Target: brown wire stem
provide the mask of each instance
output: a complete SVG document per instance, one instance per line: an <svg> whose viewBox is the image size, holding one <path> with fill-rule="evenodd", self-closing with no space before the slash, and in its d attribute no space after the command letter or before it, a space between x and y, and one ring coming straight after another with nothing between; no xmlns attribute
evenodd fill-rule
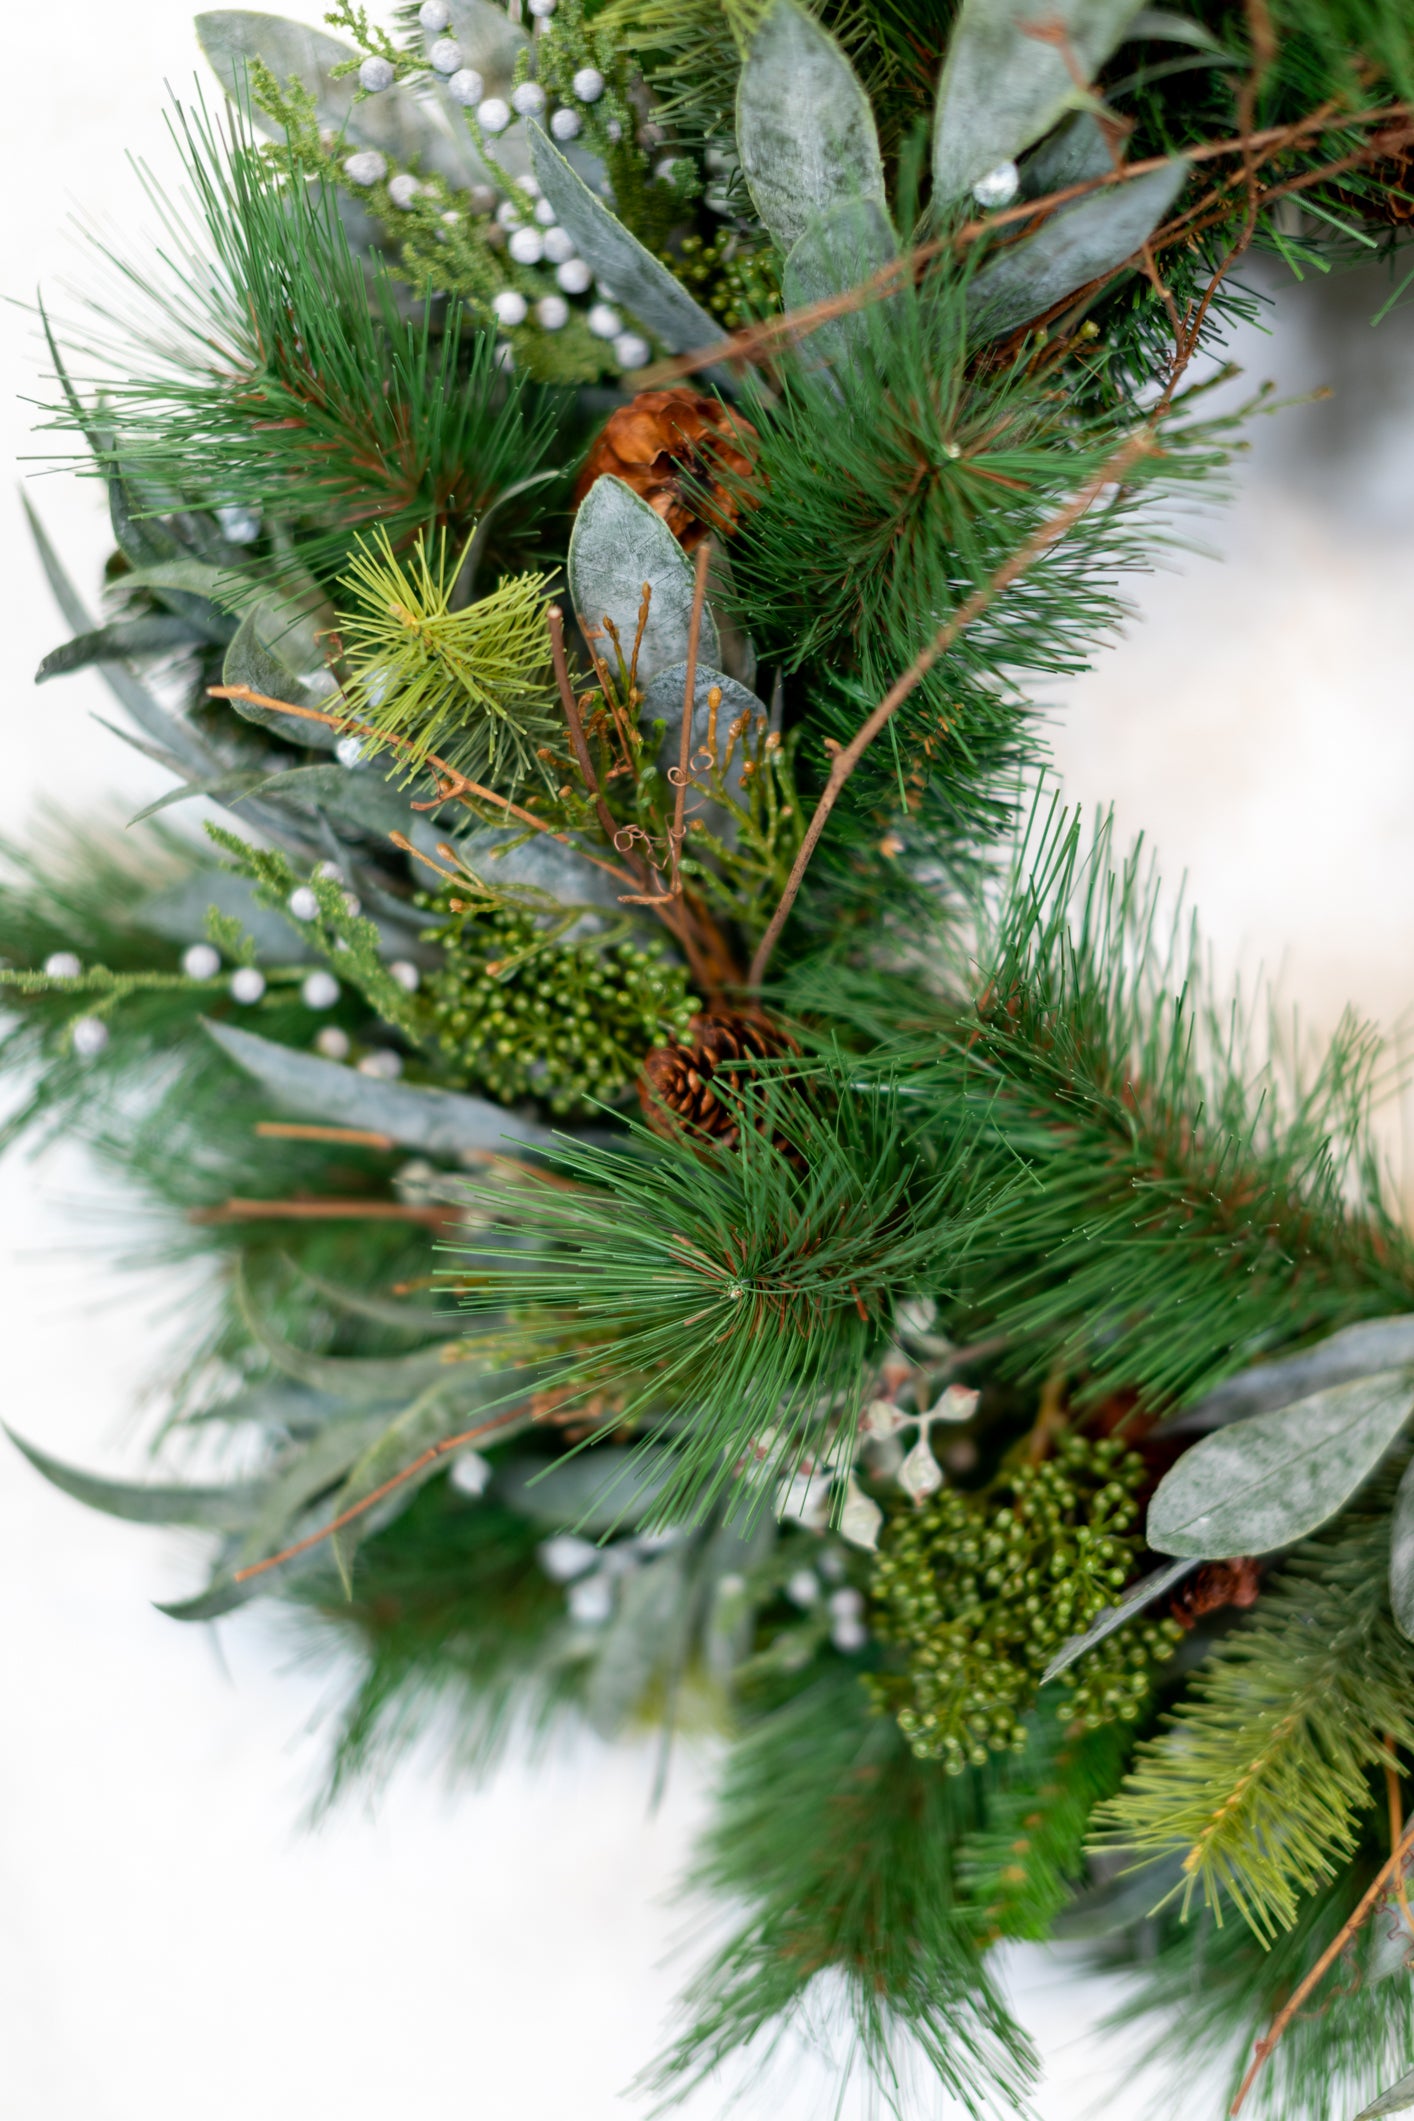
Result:
<svg viewBox="0 0 1414 2121"><path fill-rule="evenodd" d="M752 961L747 984L753 991L759 988L834 805L867 748L942 655L946 654L963 632L1055 542L1075 525L1107 486L1120 482L1140 457L1155 447L1155 433L1147 426L1132 434L1061 511L1046 520L985 583L978 586L914 659L859 728L850 742L835 753L825 788L818 801L779 902Z"/></svg>
<svg viewBox="0 0 1414 2121"><path fill-rule="evenodd" d="M685 831L684 816L687 786L689 782L698 658L711 556L711 539L703 537L698 547L688 638L681 736L675 791L674 819L670 834L671 888L675 896L681 894L680 858Z"/></svg>
<svg viewBox="0 0 1414 2121"><path fill-rule="evenodd" d="M522 1404L501 1415L432 1445L408 1466L314 1532L276 1554L235 1572L233 1580L238 1583L247 1581L279 1566L318 1545L364 1514L387 1496L440 1458L503 1428L524 1417Z"/></svg>
<svg viewBox="0 0 1414 2121"><path fill-rule="evenodd" d="M1414 1822L1410 1823L1345 1924L1273 2019L1269 2032L1257 2043L1253 2058L1228 2114L1236 2117L1261 2069L1282 2038L1285 2031L1337 1957L1363 1925L1392 1881L1397 1881L1396 1890L1402 1887L1404 1868L1414 1851Z"/></svg>

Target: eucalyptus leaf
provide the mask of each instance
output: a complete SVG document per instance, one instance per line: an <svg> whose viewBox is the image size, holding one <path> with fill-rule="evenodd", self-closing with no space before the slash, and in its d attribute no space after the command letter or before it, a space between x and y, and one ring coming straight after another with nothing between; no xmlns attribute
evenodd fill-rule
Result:
<svg viewBox="0 0 1414 2121"><path fill-rule="evenodd" d="M1414 1642L1414 1459L1399 1483L1391 1519L1389 1590L1392 1614L1400 1632L1408 1639Z"/></svg>
<svg viewBox="0 0 1414 2121"><path fill-rule="evenodd" d="M1108 276L1132 259L1175 201L1188 175L1188 162L1179 156L1146 176L1096 192L1054 212L1034 234L994 256L974 277L967 291L969 326L973 337L986 341L1003 335L1043 313L1090 283Z"/></svg>
<svg viewBox="0 0 1414 2121"><path fill-rule="evenodd" d="M424 51L428 53L439 37L451 37L460 48L464 65L482 74L487 96L509 96L520 54L530 50L530 39L524 27L511 20L503 7L491 4L491 0L448 0L449 22L445 30L423 30Z"/></svg>
<svg viewBox="0 0 1414 2121"><path fill-rule="evenodd" d="M190 875L143 900L136 912L140 927L183 945L203 937L208 907L240 922L253 940L259 955L289 963L313 960L319 953L293 929L283 915L262 904L250 880L232 871L200 868Z"/></svg>
<svg viewBox="0 0 1414 2121"><path fill-rule="evenodd" d="M187 770L209 771L220 763L198 736L159 703L124 662L109 661L95 666L100 676L140 730L180 760ZM22 501L41 564L62 616L77 635L95 631L95 622L63 566L27 496Z"/></svg>
<svg viewBox="0 0 1414 2121"><path fill-rule="evenodd" d="M634 640L644 583L653 593L637 666L638 683L645 688L661 671L686 661L694 586L693 564L660 516L623 481L607 473L597 478L577 513L569 545L568 570L572 599L584 634L602 631L606 615L617 628L626 658ZM709 605L704 606L699 642L699 659L716 666L720 650L716 624ZM612 658L611 643L600 639L597 649Z"/></svg>
<svg viewBox="0 0 1414 2121"><path fill-rule="evenodd" d="M508 1508L555 1531L571 1530L586 1536L633 1530L646 1518L671 1476L670 1454L601 1444L553 1461L525 1457L509 1460L496 1475L496 1493Z"/></svg>
<svg viewBox="0 0 1414 2121"><path fill-rule="evenodd" d="M1381 2121L1383 2117L1414 2107L1414 2070L1410 2070L1355 2117L1355 2121Z"/></svg>
<svg viewBox="0 0 1414 2121"><path fill-rule="evenodd" d="M270 14L241 10L200 13L194 20L200 45L228 96L264 133L282 138L282 128L256 104L249 90L249 66L258 58L282 85L294 78L313 96L320 125L341 135L353 147L376 147L399 166L415 165L461 186L471 180L472 151L448 129L437 107L399 84L354 104L357 77L353 73L334 80L333 67L358 55L352 46L306 24Z"/></svg>
<svg viewBox="0 0 1414 2121"><path fill-rule="evenodd" d="M499 1148L508 1142L547 1147L555 1138L551 1130L480 1098L433 1088L383 1081L228 1025L207 1021L205 1029L231 1060L265 1088L282 1108L327 1122L383 1132L402 1145L453 1158L470 1151Z"/></svg>
<svg viewBox="0 0 1414 2121"><path fill-rule="evenodd" d="M580 256L648 331L672 352L703 349L725 341L720 323L697 304L674 275L638 241L584 181L537 124L527 126L534 173L561 226L573 240ZM723 371L708 371L718 382L731 383Z"/></svg>
<svg viewBox="0 0 1414 2121"><path fill-rule="evenodd" d="M127 821L130 828L174 806L199 797L203 797L228 805L261 789L270 777L264 771L248 770L227 773L207 779L192 780L166 792L146 805Z"/></svg>
<svg viewBox="0 0 1414 2121"><path fill-rule="evenodd" d="M182 1484L135 1483L94 1475L55 1458L7 1427L4 1432L40 1474L55 1487L97 1511L123 1520L154 1525L182 1525L227 1531L245 1524L267 1490L268 1482L244 1481L214 1486Z"/></svg>
<svg viewBox="0 0 1414 2121"><path fill-rule="evenodd" d="M1210 1559L1269 1552L1304 1537L1337 1513L1376 1467L1414 1410L1414 1371L1404 1368L1346 1382L1208 1436L1187 1451L1162 1479L1150 1504L1146 1538L1156 1552Z"/></svg>
<svg viewBox="0 0 1414 2121"><path fill-rule="evenodd" d="M431 1393L422 1396L387 1425L360 1455L330 1505L331 1519L366 1502L388 1481L405 1473L409 1474L386 1500L370 1509L331 1536L333 1558L347 1596L351 1598L353 1561L362 1539L405 1510L420 1486L446 1469L446 1460L433 1459L415 1475L408 1472L420 1456L447 1436L472 1425L467 1419L450 1428L444 1395Z"/></svg>
<svg viewBox="0 0 1414 2121"><path fill-rule="evenodd" d="M1218 55L1232 64L1240 63L1203 24L1194 19L1163 8L1142 7L1129 24L1125 41L1142 40L1179 43Z"/></svg>
<svg viewBox="0 0 1414 2121"><path fill-rule="evenodd" d="M1117 1602L1105 1608L1085 1631L1069 1638L1063 1643L1042 1674L1041 1685L1048 1684L1116 1630L1175 1585L1199 1565L1196 1559L1185 1557L1168 1563L1147 1575Z"/></svg>
<svg viewBox="0 0 1414 2121"><path fill-rule="evenodd" d="M939 84L934 127L933 164L934 197L940 205L959 199L992 170L1017 158L1087 97L1070 68L1072 64L1089 84L1139 11L1138 0L965 0L954 25Z"/></svg>
<svg viewBox="0 0 1414 2121"><path fill-rule="evenodd" d="M317 614L283 599L266 598L246 612L225 654L222 676L224 685L248 687L252 691L302 707L328 712L337 694L338 686L327 669L318 638L321 619L326 628L335 622L331 607ZM246 720L275 729L289 740L306 747L333 750L341 733L334 728L234 699L228 704Z"/></svg>
<svg viewBox="0 0 1414 2121"><path fill-rule="evenodd" d="M743 685L709 665L699 664L695 674L691 751L693 757L708 743L713 717L708 695L716 688L722 694L715 718L718 756L725 757L730 724L744 714L754 717L767 713L761 701ZM665 724L665 735L656 758L661 772L677 766L681 755L681 734L687 674L686 660L660 672L646 689L640 713L641 728L661 719ZM738 822L724 805L695 796L690 798L691 813L725 844L734 844ZM726 777L726 791L735 801L744 801L745 748L738 738Z"/></svg>
<svg viewBox="0 0 1414 2121"><path fill-rule="evenodd" d="M1212 1428L1304 1398L1322 1388L1414 1361L1414 1313L1361 1321L1334 1333L1315 1346L1279 1360L1255 1365L1221 1384L1165 1425L1167 1434Z"/></svg>
<svg viewBox="0 0 1414 2121"><path fill-rule="evenodd" d="M840 46L795 0L774 0L750 46L737 86L736 139L742 170L759 217L782 251L790 252L816 217L846 199L873 201L885 211L885 181L876 130L868 96Z"/></svg>
<svg viewBox="0 0 1414 2121"><path fill-rule="evenodd" d="M515 831L492 826L452 838L459 856L489 887L504 886L543 893L564 905L582 905L621 915L619 896L623 885L570 846L543 833L525 837Z"/></svg>
<svg viewBox="0 0 1414 2121"><path fill-rule="evenodd" d="M810 222L789 254L783 270L782 293L784 308L793 311L830 298L862 284L898 254L894 229L881 202L862 197L840 199ZM863 357L869 346L878 304L867 310L854 312L816 326L802 343L804 360L849 366Z"/></svg>
<svg viewBox="0 0 1414 2121"><path fill-rule="evenodd" d="M322 1499L329 1515L337 1514L338 1504L328 1500L336 1486L343 1481L385 1427L383 1417L365 1418L325 1426L308 1442L290 1455L270 1485L258 1512L246 1523L241 1547L233 1559L231 1573L280 1552L290 1544L303 1513Z"/></svg>
<svg viewBox="0 0 1414 2121"><path fill-rule="evenodd" d="M605 1738L619 1731L651 1692L668 1691L684 1666L690 1646L694 1602L689 1595L689 1555L682 1545L670 1549L619 1576L614 1614L598 1643L585 1694L585 1710L592 1727Z"/></svg>
<svg viewBox="0 0 1414 2121"><path fill-rule="evenodd" d="M37 669L35 683L40 683L94 663L137 655L162 653L205 638L188 619L173 613L141 616L108 624L73 638L45 656Z"/></svg>
<svg viewBox="0 0 1414 2121"><path fill-rule="evenodd" d="M1090 112L1078 112L1047 136L1027 158L1020 171L1022 197L1040 199L1073 185L1092 181L1112 171L1114 163L1106 137L1095 117Z"/></svg>

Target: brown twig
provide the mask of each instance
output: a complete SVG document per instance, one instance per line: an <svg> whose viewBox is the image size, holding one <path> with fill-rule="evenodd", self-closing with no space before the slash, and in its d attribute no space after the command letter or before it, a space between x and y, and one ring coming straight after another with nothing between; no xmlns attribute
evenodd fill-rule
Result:
<svg viewBox="0 0 1414 2121"><path fill-rule="evenodd" d="M1392 1850L1401 1839L1403 1830L1402 1803L1396 1745L1392 1734L1385 1733L1383 1741L1386 1758L1384 1767L1390 1828L1390 1843ZM1399 1873L1395 1881L1395 1894L1410 1937L1414 1939L1414 1914L1411 1910L1403 1874Z"/></svg>
<svg viewBox="0 0 1414 2121"><path fill-rule="evenodd" d="M781 898L752 960L747 985L758 990L834 805L864 752L941 656L947 653L961 634L1057 540L1078 522L1106 486L1121 482L1134 463L1156 445L1153 429L1147 426L1132 434L1061 511L1046 520L948 619L865 720L849 743L835 752L827 782L806 831Z"/></svg>
<svg viewBox="0 0 1414 2121"><path fill-rule="evenodd" d="M1254 2057L1228 2113L1237 2116L1257 2075L1282 2038L1290 2023L1332 1964L1372 1912L1393 1877L1402 1884L1404 1866L1414 1852L1414 1822L1410 1823L1345 1924L1273 2019L1269 2033L1257 2042Z"/></svg>
<svg viewBox="0 0 1414 2121"><path fill-rule="evenodd" d="M698 547L688 638L681 737L676 775L674 817L669 836L672 892L679 897L682 892L680 871L681 849L685 831L684 816L687 786L689 782L698 657L711 555L711 540L704 536Z"/></svg>
<svg viewBox="0 0 1414 2121"><path fill-rule="evenodd" d="M363 1129L289 1122L263 1121L256 1123L254 1130L258 1137L305 1140L352 1145L388 1150L396 1147L393 1138L385 1133Z"/></svg>
<svg viewBox="0 0 1414 2121"><path fill-rule="evenodd" d="M523 1418L523 1404L510 1411L429 1447L407 1467L316 1531L276 1554L235 1572L233 1580L238 1583L248 1581L298 1556L337 1533L436 1460Z"/></svg>
<svg viewBox="0 0 1414 2121"><path fill-rule="evenodd" d="M600 826L611 846L615 844L617 828L603 796L595 774L568 667L564 638L563 612L558 605L552 604L546 611L557 683L576 761L587 791L593 800Z"/></svg>
<svg viewBox="0 0 1414 2121"><path fill-rule="evenodd" d="M456 1218L456 1210L449 1207L421 1207L390 1200L290 1199L262 1200L233 1197L216 1206L189 1210L188 1219L197 1224L236 1223L267 1219L284 1220L329 1220L358 1219L414 1222L435 1226Z"/></svg>

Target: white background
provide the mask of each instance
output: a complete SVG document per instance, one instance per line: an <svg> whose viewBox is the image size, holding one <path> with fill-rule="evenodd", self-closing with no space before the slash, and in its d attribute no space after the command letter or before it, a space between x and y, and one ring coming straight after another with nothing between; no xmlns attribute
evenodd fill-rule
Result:
<svg viewBox="0 0 1414 2121"><path fill-rule="evenodd" d="M682 1758L664 1806L648 1816L649 1757L588 1747L544 1770L512 1765L487 1792L447 1794L429 1765L408 1770L372 1812L350 1804L312 1834L299 1821L319 1778L320 1737L309 1728L334 1679L299 1662L278 1621L255 1613L209 1631L181 1629L151 1607L197 1580L198 1554L175 1538L108 1523L51 1492L9 1451L0 1453L0 2049L0 2112L11 2121L278 2121L307 2111L434 2121L604 2121L649 2110L621 2090L656 2049L683 1964L662 1964L682 1919L667 1898L705 1808L711 1760ZM1054 735L1068 793L1088 804L1114 797L1123 833L1146 828L1175 880L1185 870L1223 967L1266 965L1315 1031L1329 1029L1348 999L1392 1028L1414 995L1414 724L1407 689L1413 542L1409 319L1341 328L1309 286L1286 302L1281 346L1249 333L1241 345L1250 380L1277 373L1288 390L1334 381L1337 400L1263 420L1236 506L1205 525L1215 553L1141 584L1142 622L1060 706ZM85 270L65 225L74 205L97 210L136 240L151 221L124 153L174 168L162 123L164 75L185 93L198 57L182 0L76 1L63 10L19 9L5 34L8 137L0 291L19 301ZM60 1154L0 1169L0 1341L5 1419L59 1453L113 1469L135 1465L141 1388L160 1372L174 1289L109 1270L128 1212L81 1164ZM78 812L117 798L121 816L157 787L154 771L88 719L113 707L92 676L31 689L34 664L62 635L12 501L4 501L0 830L22 831L45 801ZM1047 2053L1046 2121L1087 2115L1120 2086L1132 2112L1139 2081L1087 2028L1106 1996L1065 1987L1063 1963L1033 1951L1016 1961L1016 1997ZM91 595L108 539L93 487L47 476L30 486L75 574ZM3 416L12 460L35 448L19 393L42 391L32 319L5 314ZM800 2061L781 2086L743 2098L746 2121L829 2112L824 2078ZM715 2087L684 2109L696 2121L724 2110Z"/></svg>

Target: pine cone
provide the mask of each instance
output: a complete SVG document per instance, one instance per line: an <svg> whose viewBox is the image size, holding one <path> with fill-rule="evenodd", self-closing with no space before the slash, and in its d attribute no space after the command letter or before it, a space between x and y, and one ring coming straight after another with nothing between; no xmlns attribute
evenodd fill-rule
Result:
<svg viewBox="0 0 1414 2121"><path fill-rule="evenodd" d="M692 550L710 530L730 535L743 502L737 481L753 472L756 429L713 399L684 388L642 392L612 415L592 448L575 490L574 502L577 507L600 475L609 473L623 480L658 513L686 549Z"/></svg>
<svg viewBox="0 0 1414 2121"><path fill-rule="evenodd" d="M675 1041L650 1051L643 1064L638 1088L648 1125L667 1138L684 1133L734 1148L739 1140L739 1112L736 1104L724 1102L712 1088L714 1073L724 1063L772 1059L796 1049L793 1042L762 1016L719 1010L698 1014L688 1023L689 1043ZM731 1066L725 1079L728 1085L739 1084L755 1070Z"/></svg>
<svg viewBox="0 0 1414 2121"><path fill-rule="evenodd" d="M1248 1608L1255 1604L1260 1592L1260 1566L1254 1557L1240 1557L1207 1563L1180 1587L1169 1603L1171 1615L1184 1629L1191 1629L1199 1619L1227 1607Z"/></svg>

